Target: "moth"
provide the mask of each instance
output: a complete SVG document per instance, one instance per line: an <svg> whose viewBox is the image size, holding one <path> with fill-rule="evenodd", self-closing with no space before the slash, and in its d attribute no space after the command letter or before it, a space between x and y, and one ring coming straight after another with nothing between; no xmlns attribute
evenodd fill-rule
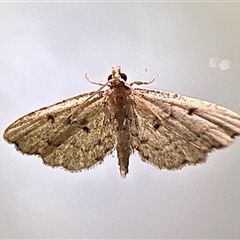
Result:
<svg viewBox="0 0 240 240"><path fill-rule="evenodd" d="M131 154L136 150L142 161L149 163L161 169L179 169L186 165L193 165L204 162L208 153L215 149L219 149L227 146L233 141L234 137L240 134L240 116L232 111L212 103L163 91L133 88L133 85L150 84L154 79L148 82L135 81L130 84L126 82L127 76L121 72L121 67L112 67L112 72L106 83L98 83L93 81L85 74L86 79L90 82L101 86L97 91L86 93L38 110L22 117L10 125L4 132L4 139L9 143L14 144L21 153L32 155L39 155L45 164L54 167L60 166L72 172L88 169L103 162L105 156L109 154L116 148L121 177L125 177L128 172L129 160Z"/></svg>

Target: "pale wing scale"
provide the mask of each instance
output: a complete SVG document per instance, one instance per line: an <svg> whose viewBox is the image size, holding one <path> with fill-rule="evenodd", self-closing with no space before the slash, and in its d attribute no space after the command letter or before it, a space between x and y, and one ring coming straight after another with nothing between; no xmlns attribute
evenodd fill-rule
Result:
<svg viewBox="0 0 240 240"><path fill-rule="evenodd" d="M228 113L224 113L226 114L226 116L222 114L225 114L223 113L219 114L217 111L212 113L209 110L209 113L203 112L202 114L200 111L199 116L200 116L212 122L218 123L220 125L226 130L224 131L231 131L230 136L231 134L235 135L234 134L238 135L240 132L240 122L239 124L240 119L239 116L237 120L234 115L233 117L229 116L227 116ZM196 114L198 114L197 112Z"/></svg>
<svg viewBox="0 0 240 240"><path fill-rule="evenodd" d="M135 111L138 119L138 124L140 127L137 135L132 136L133 140L133 148L137 150L142 160L149 162L155 165L160 168L173 169L181 168L184 164L195 164L199 162L203 162L206 158L206 154L208 151L208 147L203 145L203 148L196 147L195 144L191 144L187 141L181 136L174 131L169 131L168 126L163 123L158 129L155 129L154 123L155 115L151 111L147 112L146 110L144 114L143 108L136 105ZM131 128L136 128L133 124Z"/></svg>
<svg viewBox="0 0 240 240"><path fill-rule="evenodd" d="M183 96L175 93L163 91L156 90L142 89L133 89L138 92L146 99L153 101L155 101L160 104L163 102L168 103L172 105L176 105L181 107L187 110L191 108L200 108L208 110L213 110L219 112L220 112L226 116L240 120L240 116L234 112L221 106L202 100L194 98Z"/></svg>
<svg viewBox="0 0 240 240"><path fill-rule="evenodd" d="M46 121L46 117L50 117L48 120L51 121L51 115L55 114L57 118L55 122L54 122L56 126L63 121L67 119L66 118L65 114L69 113L69 114L88 98L95 92L90 92L92 93L88 93L73 97L53 105L46 107L42 108L38 110L28 114L20 118L13 123L5 130L4 135L5 140L6 140L11 143L15 140L45 123ZM61 113L65 113L64 115Z"/></svg>
<svg viewBox="0 0 240 240"><path fill-rule="evenodd" d="M54 139L59 133L67 128L71 128L71 125L67 124L67 117L74 109L78 108L80 104L83 104L82 108L85 108L102 97L99 95L94 96L90 101L84 102L92 93L77 96L63 101L45 108L40 109L24 116L13 123L5 130L4 135L4 139L10 143L14 143L19 150L24 153L31 154L37 154L39 149L45 146L49 140Z"/></svg>
<svg viewBox="0 0 240 240"><path fill-rule="evenodd" d="M21 152L28 154L36 154L41 156L48 165L59 166L61 165L66 168L72 170L80 170L84 168L88 168L97 162L102 160L105 155L110 152L114 145L114 141L113 124L106 129L102 129L105 125L101 123L111 120L105 100L102 91L87 101L84 101L93 93L80 95L78 96L39 110L29 114L21 118L9 126L4 133L4 137L9 143L14 143ZM93 141L102 142L101 146L96 148L96 149L84 154L80 151L86 151L86 145L89 149ZM64 158L65 154L75 156L83 156L88 157L83 159L68 159ZM71 152L58 154L69 145L76 153ZM73 162L79 162L75 169ZM78 144L80 149L72 148ZM99 158L90 159L98 154ZM49 158L54 155L54 159Z"/></svg>
<svg viewBox="0 0 240 240"><path fill-rule="evenodd" d="M170 117L164 119L165 121L171 125L174 130L178 124L180 124L186 128L189 131L185 132L184 131L179 133L182 137L194 134L195 136L195 141L200 140L203 145L203 139L201 139L205 136L206 136L211 147L220 148L225 145L228 145L228 143L232 142L232 139L226 131L220 126L214 122L209 121L202 117L196 114L190 115L183 111L184 110L177 106L169 106L169 109L171 109L171 116L168 116ZM201 143L199 146L201 147Z"/></svg>
<svg viewBox="0 0 240 240"><path fill-rule="evenodd" d="M200 148L206 147L210 148L214 147L218 148L222 146L225 142L225 140L221 138L223 137L229 141L232 139L220 128L214 124L196 115L190 115L186 114L183 110L177 106L169 106L167 111L164 112L163 109L158 107L152 103L143 99L139 99L139 102L142 101L142 109L145 108L151 109L155 111L160 121L160 125L164 127L167 132L173 133L178 136L185 139L189 144L196 145ZM215 134L215 130L220 133L217 135ZM145 100L145 106L143 104Z"/></svg>
<svg viewBox="0 0 240 240"><path fill-rule="evenodd" d="M231 111L219 106L202 101L202 105L190 99L191 104L187 103L187 97L180 97L184 98L183 105L171 103L168 98L176 99L176 94L167 93L141 89L136 89L144 99L138 96L135 96L136 105L135 110L141 126L138 137L134 137L133 146L139 153L142 159L152 163L160 168L174 169L179 168L186 164L194 164L205 161L207 153L211 151L215 148L221 148L229 145L232 141L234 136L240 133L239 123L238 120L239 116ZM202 107L207 111L206 107L210 107L210 112L220 116L217 120L213 121L214 119L209 116L204 118L201 114ZM194 110L190 115L188 112L192 107ZM159 120L158 125L156 130L156 121ZM233 115L233 121L231 117Z"/></svg>
<svg viewBox="0 0 240 240"><path fill-rule="evenodd" d="M115 139L114 124L110 118L105 116L107 115L103 112L98 112L98 113L91 122L87 125L89 129L87 133L85 130L81 129L73 134L68 140L63 142L58 146L49 146L43 149L40 154L42 157L45 164L52 166L61 166L70 171L78 171L83 169L87 169L93 166L98 163L101 163L106 155L110 153L114 147L115 143ZM92 109L94 111L98 109Z"/></svg>
<svg viewBox="0 0 240 240"><path fill-rule="evenodd" d="M217 125L229 135L232 137L240 134L240 116L234 112L230 110L215 104L205 101L183 96L178 95L174 93L164 92L160 91L152 90L137 89L137 92L140 92L143 98L152 103L157 107L162 109L168 112L173 110L175 105L180 108L186 112L182 111L183 115L194 116L198 116L207 120L208 121L213 123ZM194 126L198 127L198 121ZM188 112L192 110L192 113Z"/></svg>

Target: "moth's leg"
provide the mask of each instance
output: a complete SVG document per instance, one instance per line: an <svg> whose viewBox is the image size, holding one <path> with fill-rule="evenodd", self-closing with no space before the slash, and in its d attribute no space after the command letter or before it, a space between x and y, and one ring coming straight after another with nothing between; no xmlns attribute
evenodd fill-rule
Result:
<svg viewBox="0 0 240 240"><path fill-rule="evenodd" d="M85 72L84 76L85 74L85 79L91 83L94 84L98 85L103 86L106 84L104 83L96 82L92 80L88 77L87 73Z"/></svg>
<svg viewBox="0 0 240 240"><path fill-rule="evenodd" d="M151 84L155 79L155 77L154 77L149 81L145 82L141 81L135 81L129 84L131 86L135 84L138 85L144 85Z"/></svg>

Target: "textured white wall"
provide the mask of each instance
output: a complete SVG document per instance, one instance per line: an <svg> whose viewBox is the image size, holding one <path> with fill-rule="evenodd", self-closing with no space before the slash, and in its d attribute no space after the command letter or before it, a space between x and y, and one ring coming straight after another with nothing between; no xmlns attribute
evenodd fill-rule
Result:
<svg viewBox="0 0 240 240"><path fill-rule="evenodd" d="M98 89L83 79L83 74L85 70L94 80L105 81L110 72L112 66L121 65L129 80L139 79L146 80L156 74L156 81L150 87L174 92L211 101L240 113L240 30L240 3L234 3L75 3L71 2L59 3L0 3L0 110L1 114L0 133L16 119L29 112L79 94ZM140 161L136 154L130 158L130 172L125 180L120 179L116 155L107 157L103 164L89 171L73 174L60 169L53 169L43 165L40 158L24 156L0 138L0 238L7 238L238 238L240 234L240 142L239 138L229 148L209 154L207 163L193 167L188 167L176 172L161 171ZM228 70L222 70L225 62L219 65L226 58Z"/></svg>

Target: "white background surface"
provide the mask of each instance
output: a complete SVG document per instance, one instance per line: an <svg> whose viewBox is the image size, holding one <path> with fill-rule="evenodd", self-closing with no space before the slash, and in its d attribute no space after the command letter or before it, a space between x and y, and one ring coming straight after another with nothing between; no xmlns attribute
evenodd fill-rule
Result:
<svg viewBox="0 0 240 240"><path fill-rule="evenodd" d="M240 113L240 3L75 3L71 2L59 3L0 3L0 104L1 120L0 129L1 135L7 126L21 116L42 107L82 93L98 89L83 78L84 71L88 72L91 78L101 81L105 81L110 72L112 66L120 65L130 81L136 79L147 80L156 74L156 81L149 87L200 98L222 105ZM0 143L0 238L239 238L240 231L240 139L236 140L229 148L211 153L206 163L193 167L188 167L176 172L161 171L148 164L143 163L137 155L133 155L130 160L130 172L125 180L121 179L119 174L116 154L106 157L104 163L89 171L72 174L61 169L53 169L44 165L39 157L22 155L1 138ZM216 67L224 58L231 62L231 68Z"/></svg>

